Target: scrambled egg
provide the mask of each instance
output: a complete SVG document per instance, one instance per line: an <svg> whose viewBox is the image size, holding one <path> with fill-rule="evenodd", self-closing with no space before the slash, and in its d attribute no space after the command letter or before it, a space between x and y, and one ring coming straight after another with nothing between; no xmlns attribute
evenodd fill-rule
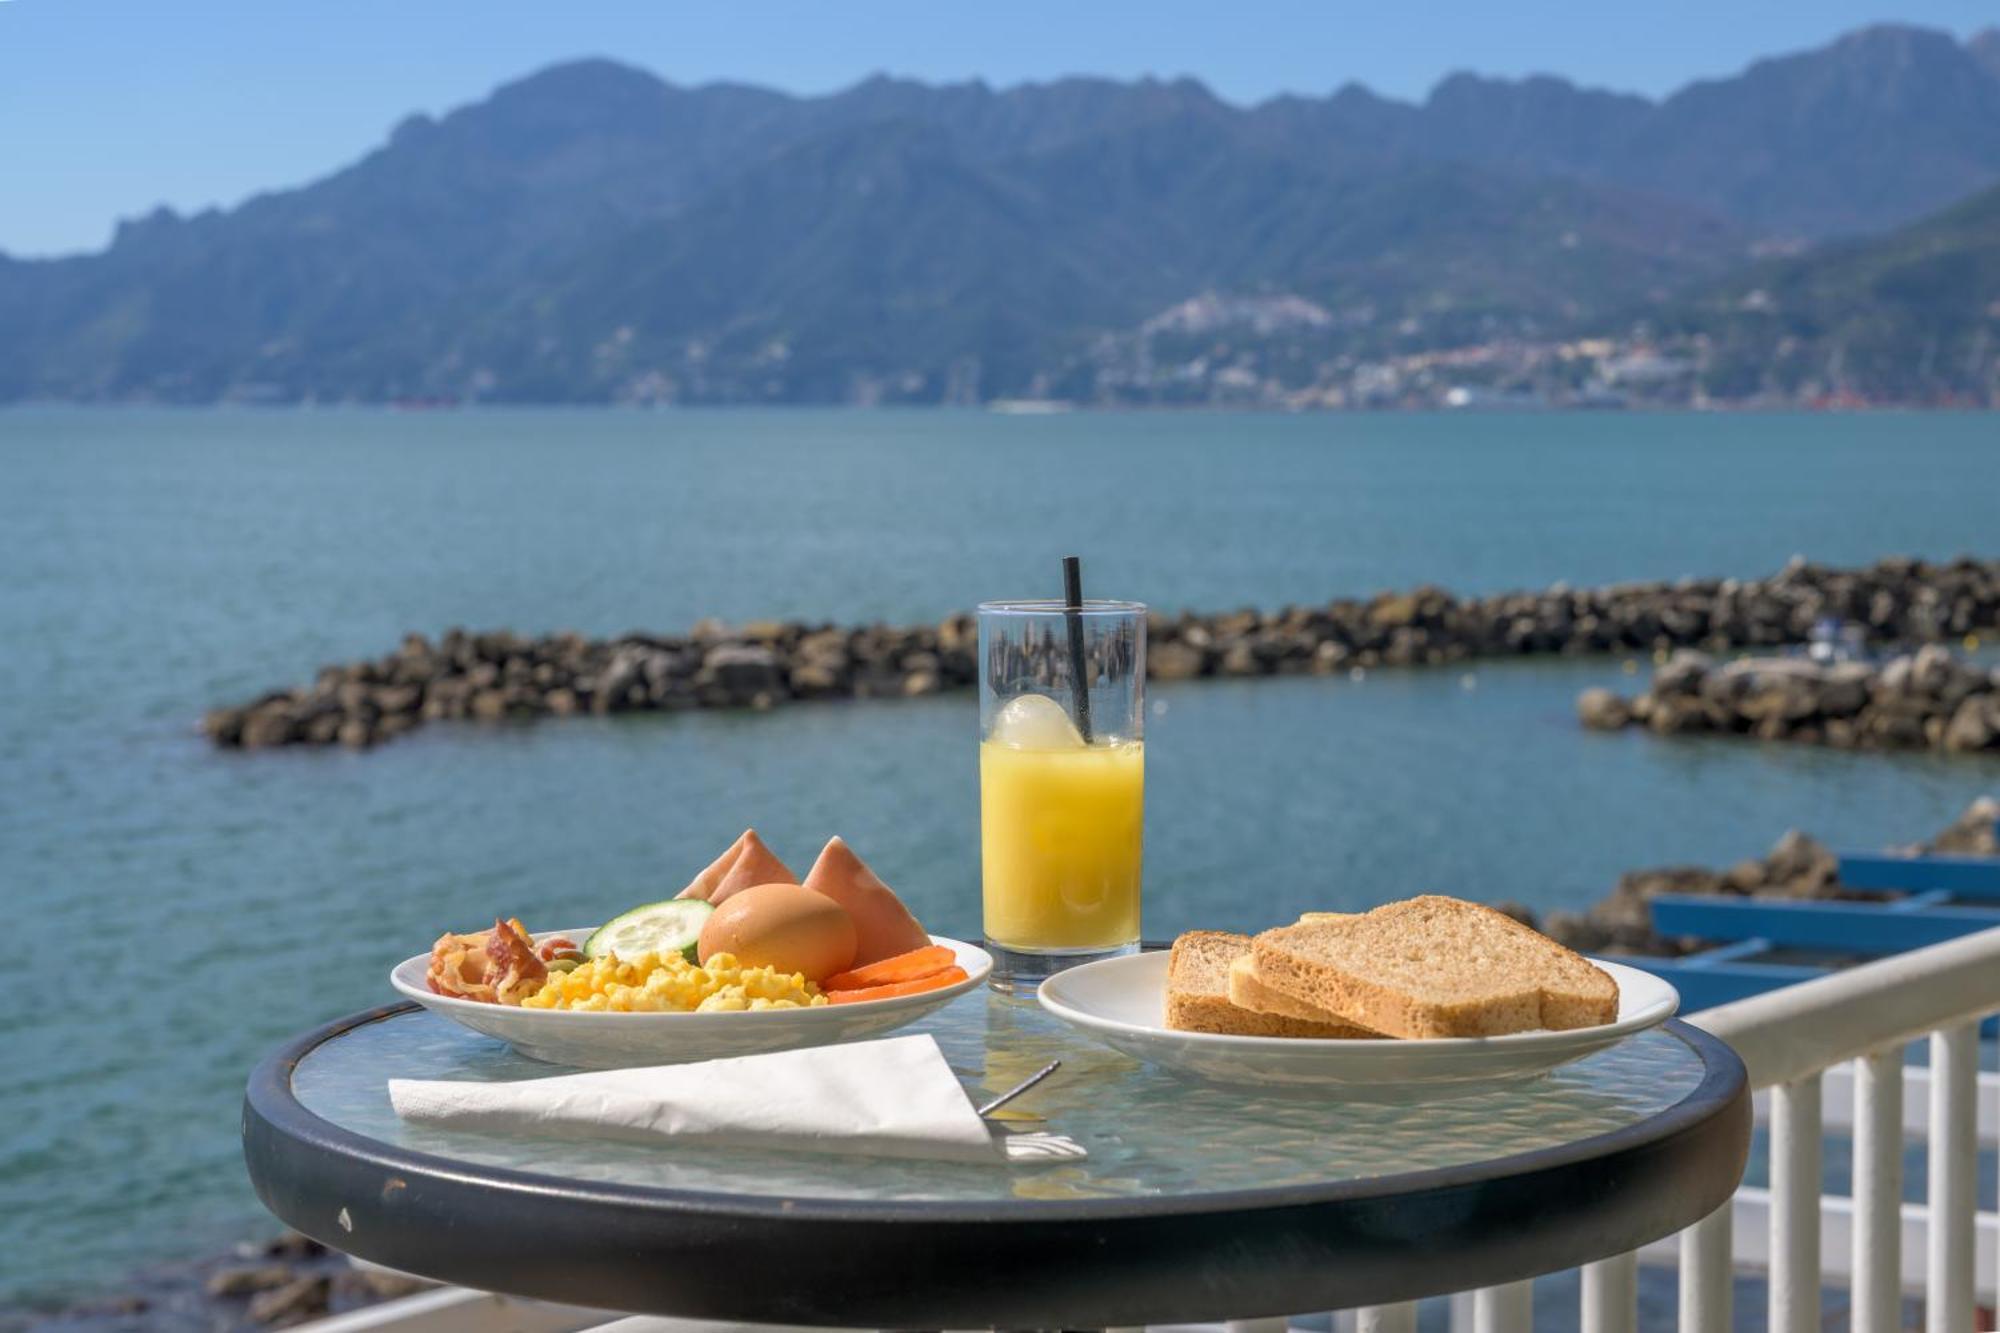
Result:
<svg viewBox="0 0 2000 1333"><path fill-rule="evenodd" d="M733 954L715 953L704 966L693 964L678 952L664 956L648 952L630 960L611 956L585 961L569 972L552 971L546 983L534 994L521 1001L522 1007L617 1012L706 1012L800 1008L827 1004L825 996L800 973L784 974L771 967L742 967Z"/></svg>

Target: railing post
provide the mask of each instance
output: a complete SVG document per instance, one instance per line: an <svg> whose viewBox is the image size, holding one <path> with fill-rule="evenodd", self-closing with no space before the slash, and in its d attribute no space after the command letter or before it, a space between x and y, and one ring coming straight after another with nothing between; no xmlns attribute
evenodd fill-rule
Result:
<svg viewBox="0 0 2000 1333"><path fill-rule="evenodd" d="M1974 1288L1974 1238L1977 1183L1976 1134L1977 1022L1940 1030L1931 1036L1931 1094L1928 1157L1928 1192L1927 1333L1969 1333L1973 1326Z"/></svg>
<svg viewBox="0 0 2000 1333"><path fill-rule="evenodd" d="M1402 1303L1393 1305L1361 1308L1356 1313L1356 1333L1416 1333L1417 1323L1417 1306L1413 1303Z"/></svg>
<svg viewBox="0 0 2000 1333"><path fill-rule="evenodd" d="M1855 1333L1901 1333L1901 1228L1903 1129L1903 1048L1899 1045L1868 1054L1855 1062L1853 1150L1854 1225L1852 1235L1851 1326Z"/></svg>
<svg viewBox="0 0 2000 1333"><path fill-rule="evenodd" d="M1368 1305L1354 1312L1354 1333L1416 1333L1416 1305L1407 1301L1401 1305Z"/></svg>
<svg viewBox="0 0 2000 1333"><path fill-rule="evenodd" d="M1581 1333L1635 1333L1637 1318L1637 1255L1635 1251L1583 1266L1581 1296Z"/></svg>
<svg viewBox="0 0 2000 1333"><path fill-rule="evenodd" d="M1734 1271L1733 1246L1733 1200L1724 1202L1716 1211L1680 1233L1679 1312L1681 1333L1731 1333Z"/></svg>
<svg viewBox="0 0 2000 1333"><path fill-rule="evenodd" d="M1479 1289L1474 1294L1474 1333L1533 1333L1532 1281L1524 1280L1498 1286Z"/></svg>
<svg viewBox="0 0 2000 1333"><path fill-rule="evenodd" d="M1819 1074L1773 1088L1770 1144L1772 1193L1771 1260L1768 1325L1772 1333L1820 1333L1820 1200L1822 1188L1821 1093Z"/></svg>

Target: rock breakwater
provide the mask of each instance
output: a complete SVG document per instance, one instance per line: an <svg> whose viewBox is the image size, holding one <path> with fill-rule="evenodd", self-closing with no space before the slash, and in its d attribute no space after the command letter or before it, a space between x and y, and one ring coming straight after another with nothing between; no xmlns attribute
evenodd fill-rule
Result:
<svg viewBox="0 0 2000 1333"><path fill-rule="evenodd" d="M1839 662L1823 665L1795 658L1752 658L1720 663L1702 653L1682 651L1658 669L1648 690L1630 699L1602 689L1586 690L1576 701L1580 720L1590 728L1608 730L1640 725L1660 734L1719 734L1851 748L1894 749L1929 748L1957 752L2000 751L2000 668L1985 668L1960 660L1941 645L1932 644L1881 663Z"/></svg>
<svg viewBox="0 0 2000 1333"><path fill-rule="evenodd" d="M1277 610L1151 617L1148 674L1159 680L1345 673L1357 667L1435 665L1480 658L1538 654L1665 653L1686 647L1721 652L1801 643L1821 617L1839 616L1877 643L1928 643L2000 628L2000 562L1963 559L1941 564L1894 557L1863 568L1833 568L1796 560L1770 578L1685 580L1460 598L1435 587ZM903 627L764 622L731 627L707 621L680 635L629 634L615 639L452 630L436 640L414 633L385 658L322 668L314 682L208 713L203 730L218 746L374 745L434 720L484 720L709 707L765 708L796 701L920 696L971 685L977 678L976 622L962 613L934 625Z"/></svg>

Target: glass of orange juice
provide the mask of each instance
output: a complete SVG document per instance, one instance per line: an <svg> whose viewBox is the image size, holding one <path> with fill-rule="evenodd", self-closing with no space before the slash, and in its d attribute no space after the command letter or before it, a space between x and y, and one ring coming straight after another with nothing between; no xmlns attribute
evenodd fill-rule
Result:
<svg viewBox="0 0 2000 1333"><path fill-rule="evenodd" d="M984 933L995 962L992 983L996 989L1025 992L1062 967L1137 949L1140 933L1144 787L1143 702L1147 609L1140 603L1090 600L1071 606L1062 601L993 601L979 606L981 820Z"/></svg>

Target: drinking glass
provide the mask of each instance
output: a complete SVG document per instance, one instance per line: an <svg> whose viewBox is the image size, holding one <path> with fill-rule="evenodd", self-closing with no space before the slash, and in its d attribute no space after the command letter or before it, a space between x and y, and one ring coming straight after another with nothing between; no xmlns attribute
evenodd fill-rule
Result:
<svg viewBox="0 0 2000 1333"><path fill-rule="evenodd" d="M997 989L1024 993L1061 968L1137 949L1140 933L1144 774L1143 718L1147 608L1136 602L1087 600L1075 607L1047 600L988 602L978 608L980 711L981 822L984 934L995 961L991 984Z"/></svg>

